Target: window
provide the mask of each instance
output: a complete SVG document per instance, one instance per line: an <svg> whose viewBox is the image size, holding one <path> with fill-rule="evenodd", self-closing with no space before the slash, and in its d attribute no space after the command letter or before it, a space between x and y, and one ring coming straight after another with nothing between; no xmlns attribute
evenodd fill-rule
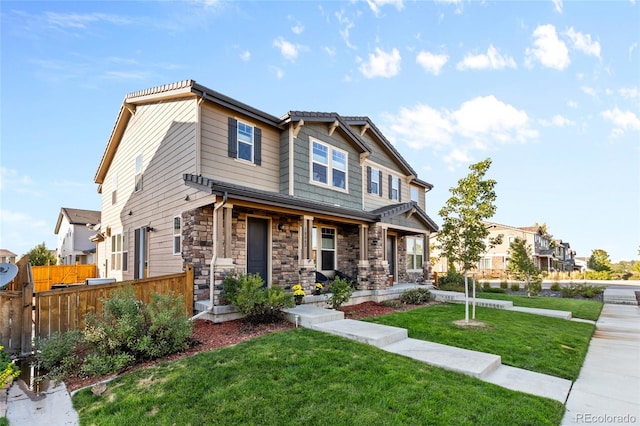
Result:
<svg viewBox="0 0 640 426"><path fill-rule="evenodd" d="M335 188L347 190L348 153L320 142L312 140L311 145L311 178L312 182L318 183L331 186Z"/></svg>
<svg viewBox="0 0 640 426"><path fill-rule="evenodd" d="M508 239L508 241L509 245L514 242L515 242L515 237L510 236Z"/></svg>
<svg viewBox="0 0 640 426"><path fill-rule="evenodd" d="M424 252L424 239L420 237L406 237L407 250L406 255L407 270L418 270L422 269L423 264Z"/></svg>
<svg viewBox="0 0 640 426"><path fill-rule="evenodd" d="M382 187L381 183L382 179L382 172L376 168L368 167L367 168L368 193L376 194L382 197Z"/></svg>
<svg viewBox="0 0 640 426"><path fill-rule="evenodd" d="M411 201L419 202L419 189L415 187L411 187Z"/></svg>
<svg viewBox="0 0 640 426"><path fill-rule="evenodd" d="M111 187L112 185L111 192L111 197L112 205L116 204L117 200L117 175L113 175L112 178Z"/></svg>
<svg viewBox="0 0 640 426"><path fill-rule="evenodd" d="M124 271L128 271L128 232L124 231L122 234L122 270Z"/></svg>
<svg viewBox="0 0 640 426"><path fill-rule="evenodd" d="M142 191L142 156L140 153L135 159L135 179L134 192Z"/></svg>
<svg viewBox="0 0 640 426"><path fill-rule="evenodd" d="M176 255L181 254L181 217L177 216L173 220L173 254Z"/></svg>
<svg viewBox="0 0 640 426"><path fill-rule="evenodd" d="M250 162L257 165L261 165L261 129L246 123L240 122L232 117L228 117L228 156Z"/></svg>
<svg viewBox="0 0 640 426"><path fill-rule="evenodd" d="M320 256L319 263L316 264L319 270L326 271L331 271L335 270L336 260L336 238L335 229L331 228L320 228L320 235L319 235L321 244L320 249ZM313 252L312 257L314 261L318 262L317 254L318 252L318 228L314 227L312 234L312 248Z"/></svg>
<svg viewBox="0 0 640 426"><path fill-rule="evenodd" d="M491 269L492 259L489 257L485 257L479 260L479 269L484 270L486 270Z"/></svg>
<svg viewBox="0 0 640 426"><path fill-rule="evenodd" d="M120 270L122 265L122 234L116 234L111 236L111 270Z"/></svg>
<svg viewBox="0 0 640 426"><path fill-rule="evenodd" d="M254 146L253 135L253 127L243 123L239 122L238 125L238 133L237 137L238 149L237 147L238 156L237 158L246 160L253 163L253 150Z"/></svg>
<svg viewBox="0 0 640 426"><path fill-rule="evenodd" d="M400 201L400 178L395 176L389 175L389 199Z"/></svg>

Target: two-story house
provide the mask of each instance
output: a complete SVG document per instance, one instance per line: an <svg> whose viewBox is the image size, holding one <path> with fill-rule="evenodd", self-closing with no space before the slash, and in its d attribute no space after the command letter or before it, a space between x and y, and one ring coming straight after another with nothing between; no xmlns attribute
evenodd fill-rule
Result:
<svg viewBox="0 0 640 426"><path fill-rule="evenodd" d="M208 298L210 289L219 285L228 272L259 273L267 285L286 286L300 282L308 293L315 282L317 270L331 277L336 270L356 278L359 289L380 289L390 285L390 279L405 282L426 281L429 277L429 235L438 227L424 211L426 193L433 186L417 177L416 173L368 117L345 117L336 113L289 112L279 118L202 86L191 79L126 95L94 179L102 196L102 220L99 238L100 276L122 280L176 273L187 263L195 265L194 301Z"/></svg>
<svg viewBox="0 0 640 426"><path fill-rule="evenodd" d="M71 265L76 263L85 264L90 264L95 263L96 244L89 239L96 233L92 228L100 223L101 211L66 208L61 208L54 231L57 236L57 245L56 252L59 264Z"/></svg>
<svg viewBox="0 0 640 426"><path fill-rule="evenodd" d="M572 272L575 268L575 260L574 262L575 252L571 248L569 243L561 240L554 240L553 245L554 249L553 258L552 268L556 271Z"/></svg>

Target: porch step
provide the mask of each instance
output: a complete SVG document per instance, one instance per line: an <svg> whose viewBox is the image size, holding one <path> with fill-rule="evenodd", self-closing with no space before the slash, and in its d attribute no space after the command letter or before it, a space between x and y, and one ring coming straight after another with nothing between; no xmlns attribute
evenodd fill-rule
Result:
<svg viewBox="0 0 640 426"><path fill-rule="evenodd" d="M604 290L603 299L604 303L615 304L619 304L638 305L638 300L633 289L612 289L608 288Z"/></svg>
<svg viewBox="0 0 640 426"><path fill-rule="evenodd" d="M310 328L316 330L336 335L371 345L380 348L387 346L400 341L407 340L408 333L406 329L378 324L370 323L354 320L347 320L346 319L316 324Z"/></svg>
<svg viewBox="0 0 640 426"><path fill-rule="evenodd" d="M469 350L416 339L409 338L389 345L382 348L383 350L424 362L428 364L465 374L476 378L483 379L489 375L501 365L501 357L497 355L473 351Z"/></svg>
<svg viewBox="0 0 640 426"><path fill-rule="evenodd" d="M283 310L288 321L304 328L313 328L313 326L317 324L335 321L344 319L344 313L340 311L321 308L316 306L302 304L304 305L298 305L293 308L288 308Z"/></svg>

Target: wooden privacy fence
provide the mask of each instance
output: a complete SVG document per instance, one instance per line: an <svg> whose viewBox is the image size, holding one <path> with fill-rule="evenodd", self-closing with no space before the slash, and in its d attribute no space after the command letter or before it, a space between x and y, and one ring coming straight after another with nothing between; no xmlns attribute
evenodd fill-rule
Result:
<svg viewBox="0 0 640 426"><path fill-rule="evenodd" d="M33 290L30 267L27 256L23 256L17 264L19 271L17 275L5 290L0 291L0 343L8 353L15 354L26 354L32 352L32 312Z"/></svg>
<svg viewBox="0 0 640 426"><path fill-rule="evenodd" d="M54 333L83 328L85 315L90 312L100 313L102 309L102 300L107 298L120 287L130 284L135 292L137 299L146 304L150 302L153 293L164 294L172 291L176 296L183 295L185 311L189 318L193 313L193 265L187 265L185 272L181 273L112 284L74 286L66 288L39 292L35 294L35 336L39 338L49 338Z"/></svg>
<svg viewBox="0 0 640 426"><path fill-rule="evenodd" d="M63 284L84 283L86 278L96 278L97 268L95 264L80 264L76 263L75 265L60 265L38 266L32 266L32 272L34 283L35 292L38 292L50 290L53 284Z"/></svg>

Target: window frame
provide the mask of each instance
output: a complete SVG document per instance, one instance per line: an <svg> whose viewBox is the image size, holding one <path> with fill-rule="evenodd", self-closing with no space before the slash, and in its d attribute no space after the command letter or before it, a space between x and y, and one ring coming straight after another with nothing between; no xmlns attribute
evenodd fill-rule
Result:
<svg viewBox="0 0 640 426"><path fill-rule="evenodd" d="M117 202L117 191L118 181L117 174L113 174L111 178L111 205L115 205Z"/></svg>
<svg viewBox="0 0 640 426"><path fill-rule="evenodd" d="M236 149L237 157L238 160L246 161L250 163L254 164L255 156L255 126L249 124L239 120L237 122ZM241 156L241 144L249 145L250 149L250 158L248 159ZM247 132L245 128L251 129L250 141L241 140L241 134L246 134Z"/></svg>
<svg viewBox="0 0 640 426"><path fill-rule="evenodd" d="M177 215L173 217L173 224L172 231L173 229L172 235L173 255L181 255L182 241L182 221L181 216ZM179 226L176 234L176 218L179 222ZM178 238L178 240L175 239Z"/></svg>
<svg viewBox="0 0 640 426"><path fill-rule="evenodd" d="M413 186L411 186L410 191L410 197L411 201L415 201L417 204L419 201L419 190L417 187Z"/></svg>
<svg viewBox="0 0 640 426"><path fill-rule="evenodd" d="M326 226L319 226L321 227L314 226L312 229L312 257L317 270L322 271L332 271L336 269L337 261L337 228ZM323 247L323 230L332 231L333 248L327 248ZM327 269L323 269L323 263L324 253L332 253L332 268Z"/></svg>
<svg viewBox="0 0 640 426"><path fill-rule="evenodd" d="M310 152L309 159L309 179L311 184L327 187L334 190L348 192L349 162L349 152L314 138L310 138L309 151ZM316 161L314 153L314 149L316 145L326 150L326 164L320 161ZM320 179L316 179L316 175L314 172L316 164L321 167L325 168L325 181ZM343 186L336 185L336 176L338 172L344 174ZM333 157L337 154L343 156L344 160L344 171L339 166L340 162Z"/></svg>
<svg viewBox="0 0 640 426"><path fill-rule="evenodd" d="M390 175L390 188L389 199L393 200L400 201L400 178L391 174ZM395 194L394 196L394 192L395 190Z"/></svg>
<svg viewBox="0 0 640 426"><path fill-rule="evenodd" d="M412 236L407 236L405 244L406 246L406 265L407 271L411 272L422 271L424 266L425 258L425 244L424 237ZM418 253L416 249L417 246L422 246L422 252ZM420 266L416 267L417 265L417 259L419 256L421 260ZM410 241L413 242L413 251L409 247ZM411 260L411 267L409 267L409 262Z"/></svg>
<svg viewBox="0 0 640 426"><path fill-rule="evenodd" d="M380 170L372 166L371 168L370 179L370 186L371 192L372 194L381 195L381 189L380 174L381 176ZM374 183L375 185L375 190L374 187Z"/></svg>

